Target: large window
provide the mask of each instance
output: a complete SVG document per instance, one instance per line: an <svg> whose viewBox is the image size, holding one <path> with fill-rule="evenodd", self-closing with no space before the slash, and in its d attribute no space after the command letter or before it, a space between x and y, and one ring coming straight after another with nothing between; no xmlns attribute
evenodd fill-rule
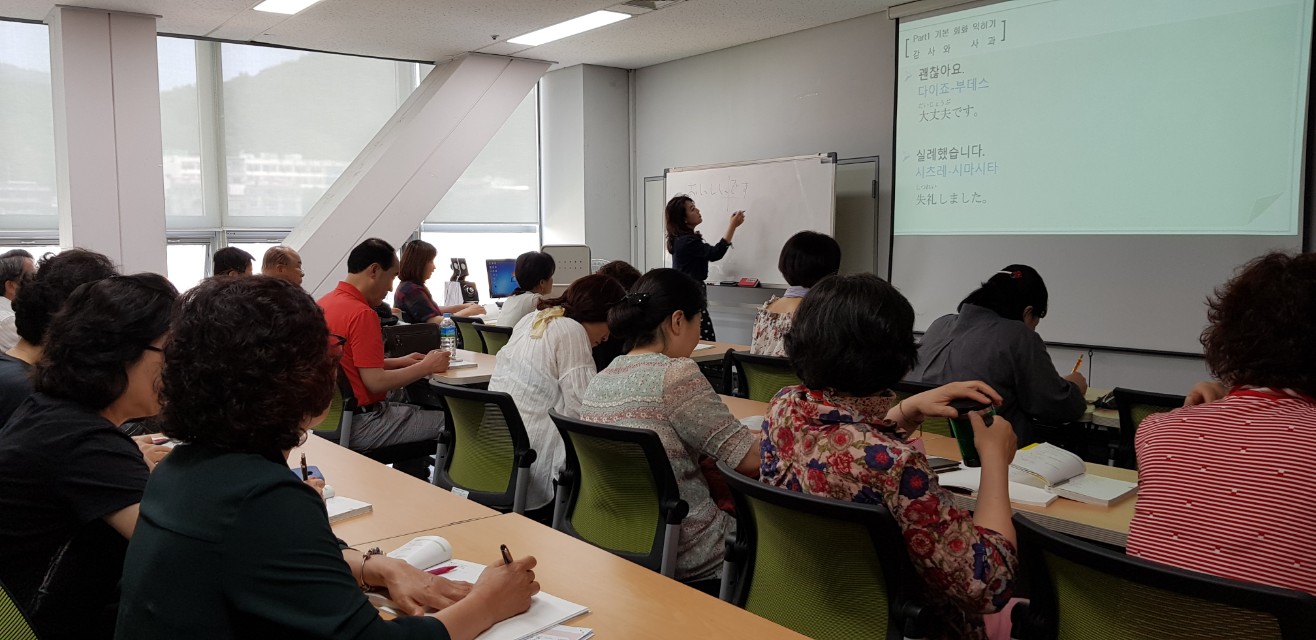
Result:
<svg viewBox="0 0 1316 640"><path fill-rule="evenodd" d="M157 39L161 110L163 166L166 213L172 226L194 226L191 219L198 219L209 213L211 218L217 218L217 212L207 211L203 186L201 132L197 66L197 46L194 40L162 37Z"/></svg>
<svg viewBox="0 0 1316 640"><path fill-rule="evenodd" d="M539 249L540 237L537 225L426 225L421 234L422 239L434 245L438 252L435 271L426 286L438 296L444 289L442 282L451 278L450 258L462 258L466 260L470 276L467 280L476 284L483 302L491 299L485 260L494 259L514 258L522 253Z"/></svg>
<svg viewBox="0 0 1316 640"><path fill-rule="evenodd" d="M27 229L56 229L58 224L57 192L55 166L54 122L48 29L43 25L0 21L0 217L2 230Z"/></svg>

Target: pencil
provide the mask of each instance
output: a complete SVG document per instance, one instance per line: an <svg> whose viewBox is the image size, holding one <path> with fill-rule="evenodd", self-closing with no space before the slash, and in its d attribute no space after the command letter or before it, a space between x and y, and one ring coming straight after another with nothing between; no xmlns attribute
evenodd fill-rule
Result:
<svg viewBox="0 0 1316 640"><path fill-rule="evenodd" d="M1080 353L1080 355L1077 360L1072 372L1070 373L1077 373L1082 364L1083 360L1084 354Z"/></svg>

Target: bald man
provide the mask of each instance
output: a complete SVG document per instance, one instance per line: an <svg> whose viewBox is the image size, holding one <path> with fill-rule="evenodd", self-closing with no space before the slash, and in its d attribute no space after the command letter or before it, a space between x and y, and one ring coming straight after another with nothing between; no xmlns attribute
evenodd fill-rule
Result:
<svg viewBox="0 0 1316 640"><path fill-rule="evenodd" d="M282 279L300 287L302 283L304 275L302 268L302 260L297 251L285 245L270 247L264 254L262 264L262 275Z"/></svg>

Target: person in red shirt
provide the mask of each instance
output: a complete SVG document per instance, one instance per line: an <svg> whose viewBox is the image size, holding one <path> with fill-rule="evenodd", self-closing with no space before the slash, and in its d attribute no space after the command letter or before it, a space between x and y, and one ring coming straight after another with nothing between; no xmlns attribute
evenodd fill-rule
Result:
<svg viewBox="0 0 1316 640"><path fill-rule="evenodd" d="M436 439L444 423L443 413L400 402L403 388L431 374L445 371L449 364L449 353L436 349L426 354L415 353L399 358L386 358L380 321L374 309L391 289L399 270L399 263L393 247L383 240L371 237L357 246L348 255L348 277L318 301L331 334L344 338L341 367L351 384L358 407L351 434L349 447L359 450L368 450L394 444Z"/></svg>
<svg viewBox="0 0 1316 640"><path fill-rule="evenodd" d="M1209 370L1226 386L1202 382L1188 395L1186 407L1143 419L1134 437L1140 476L1138 498L1126 548L1130 555L1212 575L1316 593L1316 471L1309 462L1316 457L1316 336L1311 329L1316 307L1316 255L1271 253L1252 262L1209 301L1209 325L1201 337Z"/></svg>

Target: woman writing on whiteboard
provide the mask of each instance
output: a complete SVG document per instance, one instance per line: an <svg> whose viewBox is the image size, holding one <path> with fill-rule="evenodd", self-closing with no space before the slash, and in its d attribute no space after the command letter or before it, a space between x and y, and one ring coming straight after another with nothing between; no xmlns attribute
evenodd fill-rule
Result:
<svg viewBox="0 0 1316 640"><path fill-rule="evenodd" d="M708 275L708 263L720 260L731 246L736 229L745 222L745 211L736 211L731 215L726 232L716 244L710 246L695 229L703 220L700 212L691 197L680 195L671 199L666 205L665 216L668 252L673 256L673 268L693 278L703 287ZM710 341L717 340L709 313L704 309L701 314L700 339Z"/></svg>

